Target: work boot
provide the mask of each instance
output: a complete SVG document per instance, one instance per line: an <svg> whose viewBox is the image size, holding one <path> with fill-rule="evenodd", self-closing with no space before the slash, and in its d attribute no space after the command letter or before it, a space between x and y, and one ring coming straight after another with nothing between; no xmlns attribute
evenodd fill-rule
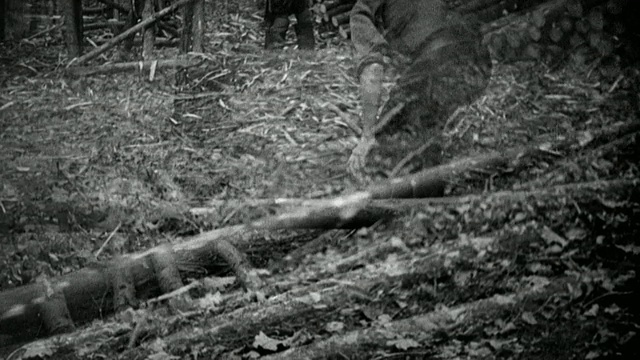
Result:
<svg viewBox="0 0 640 360"><path fill-rule="evenodd" d="M268 25L266 32L265 43L265 49L271 49L279 48L284 46L286 35L289 25L289 21L288 16L278 16L274 18L272 23Z"/></svg>

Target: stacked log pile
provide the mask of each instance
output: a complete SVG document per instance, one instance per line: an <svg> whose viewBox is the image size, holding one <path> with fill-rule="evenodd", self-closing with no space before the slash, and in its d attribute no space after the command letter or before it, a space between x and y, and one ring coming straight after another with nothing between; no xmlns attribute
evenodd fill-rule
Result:
<svg viewBox="0 0 640 360"><path fill-rule="evenodd" d="M345 39L350 38L349 16L351 10L357 0L315 0L315 4L311 8L314 15L316 24L318 24L321 32L332 31L337 31L340 36Z"/></svg>
<svg viewBox="0 0 640 360"><path fill-rule="evenodd" d="M535 9L519 17L518 21L513 21L507 17L487 27L487 35L485 41L491 49L495 58L499 60L540 59L549 61L563 54L571 53L580 56L591 54L606 57L611 55L618 49L628 52L637 51L637 22L628 16L629 12L637 11L637 3L631 0L554 0L542 4ZM506 24L502 27L499 23Z"/></svg>
<svg viewBox="0 0 640 360"><path fill-rule="evenodd" d="M462 14L472 14L484 22L492 21L511 13L521 11L544 2L544 0L443 0L449 8L454 9ZM312 10L315 15L315 22L320 25L320 31L337 31L340 36L346 39L350 37L349 18L349 14L356 0L314 0L315 4L312 6Z"/></svg>
<svg viewBox="0 0 640 360"><path fill-rule="evenodd" d="M637 55L640 51L637 40L639 32L637 22L632 14L639 11L638 1L631 0L444 0L447 6L464 15L473 15L484 23L485 43L490 47L495 59L502 61L510 61L528 59L549 61L570 53L599 55L605 57L611 55L618 49ZM350 38L349 15L356 0L315 0L312 10L321 32L335 31L344 39Z"/></svg>

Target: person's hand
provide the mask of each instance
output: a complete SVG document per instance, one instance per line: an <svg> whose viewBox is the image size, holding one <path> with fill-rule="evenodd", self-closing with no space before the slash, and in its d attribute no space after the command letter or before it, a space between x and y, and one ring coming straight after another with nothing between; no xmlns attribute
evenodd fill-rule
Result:
<svg viewBox="0 0 640 360"><path fill-rule="evenodd" d="M367 156L376 143L374 136L364 136L360 141L353 151L348 161L347 165L349 173L359 181L364 183L364 172L366 161Z"/></svg>

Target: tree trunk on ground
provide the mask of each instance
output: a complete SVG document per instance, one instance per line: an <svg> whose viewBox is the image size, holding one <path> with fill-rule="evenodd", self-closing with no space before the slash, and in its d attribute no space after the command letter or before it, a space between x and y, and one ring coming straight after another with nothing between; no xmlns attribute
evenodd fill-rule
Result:
<svg viewBox="0 0 640 360"><path fill-rule="evenodd" d="M154 263L167 256L156 256L169 253L180 270L188 272L193 270L195 266L213 273L219 273L227 270L219 264L227 264L236 270L240 270L239 278L255 276L247 273L243 257L235 248L246 249L264 239L256 230L242 226L235 226L202 234L185 243L177 244L170 248L160 246L142 253L131 255L105 263L99 263L76 272L53 279L8 290L0 293L0 348L17 342L30 340L47 335L49 330L55 331L61 327L71 328L75 324L81 324L114 312L116 308L127 304L121 304L114 292L127 288L134 301L145 300L162 294L158 270ZM127 278L132 282L129 286L114 286L114 279L124 279L123 284L128 285ZM49 324L44 324L42 317L45 312L49 319ZM59 321L68 317L74 322ZM265 241L271 242L276 238L272 237ZM58 297L50 296L58 293Z"/></svg>

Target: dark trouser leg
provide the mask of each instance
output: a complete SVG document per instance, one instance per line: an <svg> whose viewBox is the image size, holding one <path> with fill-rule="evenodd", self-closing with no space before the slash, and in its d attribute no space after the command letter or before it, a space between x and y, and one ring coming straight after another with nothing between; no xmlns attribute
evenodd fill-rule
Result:
<svg viewBox="0 0 640 360"><path fill-rule="evenodd" d="M283 46L289 25L289 20L287 15L272 15L267 18L267 24L265 43L265 48L270 49L277 48Z"/></svg>
<svg viewBox="0 0 640 360"><path fill-rule="evenodd" d="M315 40L314 36L313 23L310 10L306 7L302 11L295 14L297 21L296 27L295 27L298 45L300 49L304 49L313 50L315 46ZM306 0L302 1L306 4Z"/></svg>

